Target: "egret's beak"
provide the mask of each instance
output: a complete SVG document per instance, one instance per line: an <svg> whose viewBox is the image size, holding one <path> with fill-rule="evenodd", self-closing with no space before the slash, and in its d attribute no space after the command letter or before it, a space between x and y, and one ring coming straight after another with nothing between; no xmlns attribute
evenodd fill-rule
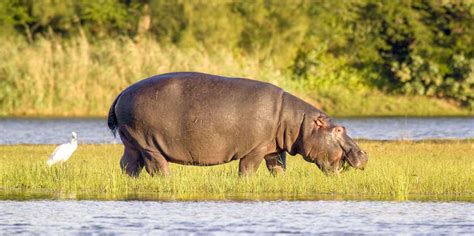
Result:
<svg viewBox="0 0 474 236"><path fill-rule="evenodd" d="M72 132L72 139L75 140L77 139L77 134L74 132Z"/></svg>

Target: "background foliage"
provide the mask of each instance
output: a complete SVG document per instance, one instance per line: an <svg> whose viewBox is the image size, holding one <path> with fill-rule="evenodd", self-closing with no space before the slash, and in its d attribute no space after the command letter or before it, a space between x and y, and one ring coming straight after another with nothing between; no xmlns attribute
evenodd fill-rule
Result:
<svg viewBox="0 0 474 236"><path fill-rule="evenodd" d="M149 40L157 42L160 49L192 50L197 56L214 55L226 55L238 61L247 60L244 66L251 64L257 67L266 66L306 89L319 89L334 86L343 86L349 89L373 88L386 93L436 97L451 100L465 107L474 108L474 5L472 1L410 0L354 0L350 1L300 0L213 1L119 0L1 0L0 5L0 39L5 45L0 56L0 85L5 92L0 101L3 106L15 107L12 101L6 99L7 94L19 93L18 79L31 72L14 71L19 62L12 62L14 46L21 55L25 48L45 47L64 53L65 57L56 60L70 60L68 53L75 50L90 50L87 66L119 60L103 47L113 47L117 50L129 48L128 44L149 44ZM152 69L146 68L142 70L154 74ZM58 98L67 97L67 91ZM82 57L78 51L75 56ZM75 49L70 45L79 45Z"/></svg>

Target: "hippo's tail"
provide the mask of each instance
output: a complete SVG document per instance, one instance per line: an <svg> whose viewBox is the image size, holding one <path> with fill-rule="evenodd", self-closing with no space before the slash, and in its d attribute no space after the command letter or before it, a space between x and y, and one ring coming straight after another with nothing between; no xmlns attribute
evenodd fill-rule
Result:
<svg viewBox="0 0 474 236"><path fill-rule="evenodd" d="M119 94L112 104L109 110L108 119L108 126L112 133L115 138L116 136L116 132L118 128L118 123L117 118L115 112L115 107L118 100L121 95L122 94Z"/></svg>

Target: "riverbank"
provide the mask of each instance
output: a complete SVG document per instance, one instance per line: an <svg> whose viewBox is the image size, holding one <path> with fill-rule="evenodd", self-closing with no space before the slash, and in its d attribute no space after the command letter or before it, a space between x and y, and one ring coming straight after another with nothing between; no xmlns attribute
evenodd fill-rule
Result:
<svg viewBox="0 0 474 236"><path fill-rule="evenodd" d="M318 77L310 80L292 77L288 70L269 61L262 61L258 57L226 49L212 50L201 47L190 48L173 46L164 46L157 41L144 38L138 41L130 39L108 39L93 43L82 37L69 40L49 39L39 39L31 44L19 38L12 39L1 38L0 52L3 56L0 62L0 117L106 117L110 106L118 94L132 83L157 74L179 71L196 71L232 77L243 77L268 82L279 86L303 99L331 115L340 117L355 116L461 116L474 115L474 111L447 100L420 96L389 95L368 84L363 75L354 71L350 72L333 65L321 66Z"/></svg>
<svg viewBox="0 0 474 236"><path fill-rule="evenodd" d="M421 199L429 200L446 199L462 199L474 202L474 182L472 174L474 167L474 139L460 141L421 141L417 142L399 141L360 141L360 145L369 153L369 165L365 171L351 170L338 176L325 176L313 165L306 162L299 157L288 157L288 172L283 176L272 177L262 163L257 174L247 178L238 178L238 161L224 165L209 167L197 167L171 164L172 176L168 178L162 177L151 178L144 170L138 179L130 178L121 173L118 162L122 152L122 145L81 145L66 165L49 168L45 165L45 161L54 149L53 145L9 145L0 146L0 195L41 195L64 196L61 198L74 198L78 196L94 196L98 199L109 198L122 198L126 196L152 198L152 196L173 199L216 199L232 196L245 199L274 198L281 199L321 197L326 196L330 199L390 199L405 200L416 196Z"/></svg>

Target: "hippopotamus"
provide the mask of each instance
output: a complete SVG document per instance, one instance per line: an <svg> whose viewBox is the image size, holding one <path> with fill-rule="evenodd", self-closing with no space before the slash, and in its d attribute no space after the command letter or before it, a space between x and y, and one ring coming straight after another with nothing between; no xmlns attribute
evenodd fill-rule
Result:
<svg viewBox="0 0 474 236"><path fill-rule="evenodd" d="M347 134L345 128L332 122L327 114L295 96L272 84L243 78L233 78L194 72L177 72L153 76L133 84L120 93L111 105L108 116L108 126L115 137L117 130L124 146L124 152L120 162L121 168L130 176L138 176L143 167L152 176L158 173L169 175L169 163L203 166L217 165L239 160L239 175L246 175L255 172L264 159L271 174L281 173L286 170L286 151L291 155L299 154L307 161L314 164L326 174L339 172L349 166L363 170L369 158Z"/></svg>

